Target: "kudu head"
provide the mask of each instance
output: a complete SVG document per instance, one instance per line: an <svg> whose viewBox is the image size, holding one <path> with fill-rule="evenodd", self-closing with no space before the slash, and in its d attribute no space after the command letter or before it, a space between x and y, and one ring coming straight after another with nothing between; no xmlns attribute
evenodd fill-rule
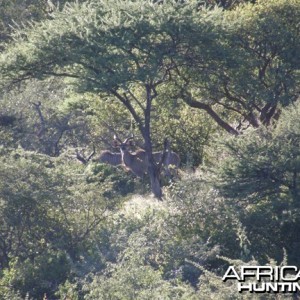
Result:
<svg viewBox="0 0 300 300"><path fill-rule="evenodd" d="M134 136L131 136L127 138L122 142L121 138L120 140L115 134L114 137L114 147L116 147L120 148L121 153L128 152L131 146L132 147L133 145L133 141L132 143L133 137Z"/></svg>

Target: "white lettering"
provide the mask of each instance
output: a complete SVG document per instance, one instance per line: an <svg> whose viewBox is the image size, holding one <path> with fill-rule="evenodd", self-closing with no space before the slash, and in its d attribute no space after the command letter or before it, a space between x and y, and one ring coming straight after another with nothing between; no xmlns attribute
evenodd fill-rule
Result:
<svg viewBox="0 0 300 300"><path fill-rule="evenodd" d="M268 292L270 292L272 290L273 292L277 292L278 286L277 287L277 282L266 282L265 285L265 290L263 291Z"/></svg>
<svg viewBox="0 0 300 300"><path fill-rule="evenodd" d="M256 279L259 281L261 281L261 278L264 277L269 277L269 280L273 281L273 267L271 266L261 266L263 267L259 267L256 274Z"/></svg>
<svg viewBox="0 0 300 300"><path fill-rule="evenodd" d="M292 283L288 282L282 283L283 282L278 283L278 287L282 288L281 289L277 291L286 292L291 292L292 290Z"/></svg>
<svg viewBox="0 0 300 300"><path fill-rule="evenodd" d="M261 293L268 292L266 293L291 292L300 292L300 282L298 282L300 279L300 270L295 266L268 266L240 266L240 272L237 271L234 266L229 266L222 279L224 282L229 279L237 281L238 292L242 292L247 291L251 293ZM247 278L251 278L252 276L252 280Z"/></svg>
<svg viewBox="0 0 300 300"><path fill-rule="evenodd" d="M238 285L238 291L240 294L243 290L253 292L253 284L251 283L247 284L239 282Z"/></svg>
<svg viewBox="0 0 300 300"><path fill-rule="evenodd" d="M224 282L228 279L237 279L239 281L241 280L239 276L234 267L235 266L229 266L229 267L222 278L222 282L223 280ZM230 273L232 272L233 274L231 275Z"/></svg>
<svg viewBox="0 0 300 300"><path fill-rule="evenodd" d="M300 291L300 284L296 282L293 282L293 292L295 292Z"/></svg>
<svg viewBox="0 0 300 300"><path fill-rule="evenodd" d="M255 277L257 273L257 270L260 267L254 266L241 266L241 281L245 281L245 277ZM252 270L256 272L248 272Z"/></svg>
<svg viewBox="0 0 300 300"><path fill-rule="evenodd" d="M291 271L297 272L297 267L295 266L282 266L280 270L281 271L280 274L280 280L285 281L295 281L290 279L292 278L286 277L286 273L287 275L289 271L287 270L293 270Z"/></svg>
<svg viewBox="0 0 300 300"><path fill-rule="evenodd" d="M244 291L247 291L251 293L260 293L269 292L267 293L274 292L276 293L281 292L296 292L300 291L300 284L293 282L283 282L285 283L279 282L262 282L259 284L254 282L250 283L243 283L239 282L238 285L238 292L241 293Z"/></svg>

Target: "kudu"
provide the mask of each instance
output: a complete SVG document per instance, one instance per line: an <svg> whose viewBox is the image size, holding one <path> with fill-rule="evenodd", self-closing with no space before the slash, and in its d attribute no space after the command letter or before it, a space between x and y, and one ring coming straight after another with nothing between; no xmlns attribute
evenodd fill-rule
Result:
<svg viewBox="0 0 300 300"><path fill-rule="evenodd" d="M108 150L103 150L105 151L102 151L98 159L100 162L110 164L115 166L123 164L122 163L122 158L120 153L112 153L112 152Z"/></svg>
<svg viewBox="0 0 300 300"><path fill-rule="evenodd" d="M126 138L123 142L115 135L114 138L114 144L120 148L121 154L117 154L106 151L100 156L100 161L115 165L118 160L127 170L129 170L137 176L142 177L147 173L148 169L148 163L147 156L145 150L140 149L134 153L132 153L129 151L132 145L132 141L133 137ZM154 160L157 164L162 163L166 177L172 175L168 167L172 165L176 172L178 168L180 163L180 159L178 155L174 152L168 150L164 156L164 160L161 162L162 157L163 159L163 152L154 152L153 155Z"/></svg>
<svg viewBox="0 0 300 300"><path fill-rule="evenodd" d="M143 150L139 150L134 153L132 153L129 151L132 145L132 137L127 138L122 142L115 134L114 139L114 144L115 146L120 148L121 158L122 163L124 167L128 170L129 170L137 176L139 177L143 177L147 172L148 164L146 158L146 152Z"/></svg>

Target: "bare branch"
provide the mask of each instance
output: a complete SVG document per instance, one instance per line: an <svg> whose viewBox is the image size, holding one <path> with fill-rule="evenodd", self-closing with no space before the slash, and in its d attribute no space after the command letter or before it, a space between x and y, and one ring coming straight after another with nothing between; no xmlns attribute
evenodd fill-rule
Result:
<svg viewBox="0 0 300 300"><path fill-rule="evenodd" d="M133 93L129 90L127 91L129 94L134 100L142 110L143 111L145 110L144 106L142 104ZM123 94L125 98L129 101L128 96L125 94Z"/></svg>
<svg viewBox="0 0 300 300"><path fill-rule="evenodd" d="M192 107L201 109L206 111L217 123L219 125L224 129L231 134L238 135L239 135L239 132L226 122L212 109L210 105L191 99L193 98L185 93L181 95L183 99L188 105Z"/></svg>
<svg viewBox="0 0 300 300"><path fill-rule="evenodd" d="M144 127L142 119L139 116L134 108L130 102L128 98L126 98L119 94L116 90L112 89L110 91L117 99L121 101L131 114L136 122L139 128L142 133L144 132Z"/></svg>
<svg viewBox="0 0 300 300"><path fill-rule="evenodd" d="M41 128L37 134L39 138L40 137L41 137L45 131L46 126L46 122L41 110L41 103L40 101L37 103L31 102L29 102L33 105L37 112L40 120L41 126Z"/></svg>
<svg viewBox="0 0 300 300"><path fill-rule="evenodd" d="M87 164L95 154L95 147L93 144L93 150L86 159L85 156L81 153L78 151L78 149L75 150L76 156L77 159L84 164Z"/></svg>

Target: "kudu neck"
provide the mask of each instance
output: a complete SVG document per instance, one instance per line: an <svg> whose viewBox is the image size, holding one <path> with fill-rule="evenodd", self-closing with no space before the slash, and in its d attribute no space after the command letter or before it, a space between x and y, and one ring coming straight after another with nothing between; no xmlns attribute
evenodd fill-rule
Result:
<svg viewBox="0 0 300 300"><path fill-rule="evenodd" d="M127 149L125 150L121 148L120 150L122 159L125 164L128 160L129 161L132 160L132 156L133 156Z"/></svg>

